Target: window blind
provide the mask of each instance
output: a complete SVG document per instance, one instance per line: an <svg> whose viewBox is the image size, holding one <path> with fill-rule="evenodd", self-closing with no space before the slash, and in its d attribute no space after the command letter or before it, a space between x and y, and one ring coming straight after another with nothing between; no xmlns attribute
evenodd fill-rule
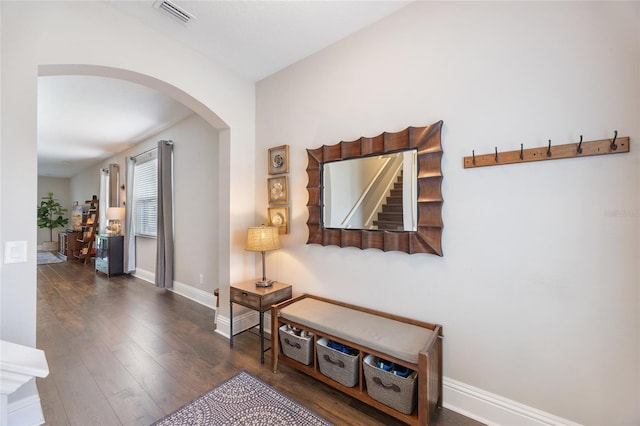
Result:
<svg viewBox="0 0 640 426"><path fill-rule="evenodd" d="M136 236L157 237L157 195L158 161L156 157L147 161L140 163L136 163L134 175L134 232Z"/></svg>

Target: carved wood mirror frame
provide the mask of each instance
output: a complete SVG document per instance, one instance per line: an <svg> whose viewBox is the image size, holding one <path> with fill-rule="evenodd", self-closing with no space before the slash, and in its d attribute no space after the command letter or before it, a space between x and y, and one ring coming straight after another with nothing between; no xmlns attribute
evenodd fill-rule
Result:
<svg viewBox="0 0 640 426"><path fill-rule="evenodd" d="M421 127L413 127L394 133L385 132L375 137L364 137L348 142L342 141L334 145L327 145L314 149L307 149L308 165L306 170L308 175L308 201L307 206L309 214L307 222L309 233L307 244L335 245L340 247L375 248L385 251L399 251L411 254L418 253L426 253L442 256L442 210L443 200L441 187L442 181L441 163L443 152L441 144L441 131L443 120L429 126ZM417 149L417 231L395 231L325 228L322 222L322 186L323 163L365 157L393 152L409 150Z"/></svg>

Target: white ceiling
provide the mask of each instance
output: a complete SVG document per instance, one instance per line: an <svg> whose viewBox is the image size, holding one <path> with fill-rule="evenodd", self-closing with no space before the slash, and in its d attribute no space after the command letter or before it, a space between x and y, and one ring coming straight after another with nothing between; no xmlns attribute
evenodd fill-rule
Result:
<svg viewBox="0 0 640 426"><path fill-rule="evenodd" d="M410 0L306 1L302 0L278 1L172 1L196 18L185 25L154 6L154 0L106 1L107 4L201 53L250 81L257 81L294 63L379 20L408 4ZM38 93L38 167L40 176L69 177L118 153L184 119L192 112L173 100L145 87L125 81L91 76L48 76L39 78Z"/></svg>
<svg viewBox="0 0 640 426"><path fill-rule="evenodd" d="M48 76L38 78L38 172L39 176L71 177L85 169L119 153L184 119L194 113L181 104L156 91L137 84L117 79L92 76Z"/></svg>

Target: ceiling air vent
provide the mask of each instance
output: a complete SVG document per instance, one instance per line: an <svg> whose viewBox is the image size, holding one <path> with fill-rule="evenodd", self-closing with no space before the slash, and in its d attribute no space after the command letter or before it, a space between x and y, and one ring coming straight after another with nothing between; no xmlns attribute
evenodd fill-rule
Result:
<svg viewBox="0 0 640 426"><path fill-rule="evenodd" d="M159 0L154 3L154 7L164 11L166 13L184 23L187 23L196 18L194 16L179 6L172 2L167 0Z"/></svg>

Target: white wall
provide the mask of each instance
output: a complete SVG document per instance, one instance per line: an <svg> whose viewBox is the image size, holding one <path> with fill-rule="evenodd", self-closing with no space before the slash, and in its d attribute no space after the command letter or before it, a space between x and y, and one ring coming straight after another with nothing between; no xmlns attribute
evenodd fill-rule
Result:
<svg viewBox="0 0 640 426"><path fill-rule="evenodd" d="M58 178L42 176L39 176L37 180L38 195L37 198L36 206L39 206L43 197L48 197L48 192L53 192L53 196L62 206L69 211L63 216L70 220L72 205L70 191L70 179L66 178ZM48 228L38 228L37 235L37 243L39 247L44 241L50 241L50 233ZM63 232L66 227L54 229L53 236L53 241L58 241L58 232Z"/></svg>
<svg viewBox="0 0 640 426"><path fill-rule="evenodd" d="M558 2L416 2L374 25L258 83L256 91L257 106L256 187L263 187L267 174L264 158L269 147L290 144L292 217L291 235L281 237L282 249L267 255L271 277L293 284L295 293L309 292L444 325L444 375L450 379L569 420L592 425L640 423L639 221L640 100L640 3ZM444 257L307 245L306 149L432 123L444 119L443 141ZM504 151L541 146L576 142L582 133L586 141L612 138L614 130L631 138L631 153L466 170L461 166L465 155L493 152L495 146ZM258 222L267 206L266 194L256 191Z"/></svg>
<svg viewBox="0 0 640 426"><path fill-rule="evenodd" d="M28 258L26 263L3 265L0 270L0 335L2 339L29 346L36 345L36 234L34 202L37 196L37 73L75 72L123 78L148 85L173 96L202 116L219 131L220 145L219 169L221 178L218 208L220 236L218 251L220 268L216 278L220 283L221 297L228 299L228 282L245 278L246 270L253 276L254 254L247 255L242 248L244 231L254 220L254 154L255 144L254 87L218 65L116 11L107 4L99 2L0 2L1 18L1 84L2 96L0 154L0 247L7 241L27 241ZM35 386L29 386L27 393L35 393Z"/></svg>
<svg viewBox="0 0 640 426"><path fill-rule="evenodd" d="M218 136L209 125L196 115L186 120L184 128L175 128L162 138L174 140L174 180L175 190L174 194L175 216L175 280L193 287L213 293L214 289L219 286L218 278L218 243L219 239L217 206L219 197L218 154ZM199 281L202 274L202 285Z"/></svg>
<svg viewBox="0 0 640 426"><path fill-rule="evenodd" d="M91 199L94 194L100 197L100 173L101 169L107 167L109 163L105 161L101 164L92 166L86 169L74 176L70 179L71 197L73 203L78 202L79 205L84 205L86 201ZM121 173L123 176L124 170L121 165Z"/></svg>

